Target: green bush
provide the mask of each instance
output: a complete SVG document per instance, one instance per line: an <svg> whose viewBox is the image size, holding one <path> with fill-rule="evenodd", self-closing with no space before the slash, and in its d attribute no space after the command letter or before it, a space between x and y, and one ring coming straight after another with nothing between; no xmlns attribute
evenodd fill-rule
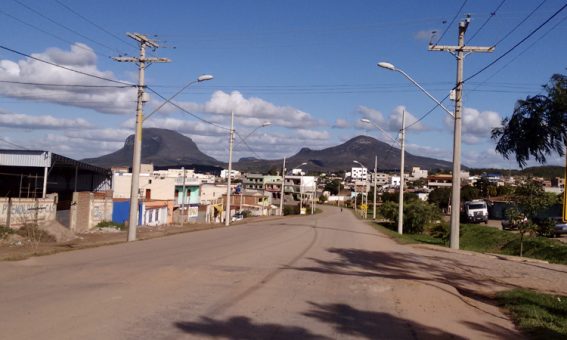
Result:
<svg viewBox="0 0 567 340"><path fill-rule="evenodd" d="M9 227L3 226L5 225L0 225L0 240L4 240L5 239L10 235L15 233L15 230Z"/></svg>
<svg viewBox="0 0 567 340"><path fill-rule="evenodd" d="M553 237L555 234L555 227L556 221L552 218L547 218L540 221L539 220L537 224L535 227L535 231L538 236L547 237Z"/></svg>
<svg viewBox="0 0 567 340"><path fill-rule="evenodd" d="M425 227L435 221L441 219L441 214L439 209L435 205L419 200L413 200L404 205L404 230L408 233L422 233Z"/></svg>
<svg viewBox="0 0 567 340"><path fill-rule="evenodd" d="M252 212L249 210L243 210L242 212L243 218L247 218L252 216Z"/></svg>
<svg viewBox="0 0 567 340"><path fill-rule="evenodd" d="M101 221L94 227L99 229L104 228L113 228L121 230L126 230L126 225L123 223L118 223L111 221Z"/></svg>
<svg viewBox="0 0 567 340"><path fill-rule="evenodd" d="M378 212L382 217L392 222L396 222L397 224L398 218L398 204L394 202L390 201L388 201L384 203L379 207Z"/></svg>
<svg viewBox="0 0 567 340"><path fill-rule="evenodd" d="M449 240L450 236L450 229L449 225L445 223L440 223L442 224L437 224L430 227L427 231L428 234L434 238L442 240L446 242Z"/></svg>
<svg viewBox="0 0 567 340"><path fill-rule="evenodd" d="M288 205L286 206L284 206L283 212L284 216L287 215L296 215L300 214L300 209L298 205L292 205L294 206Z"/></svg>

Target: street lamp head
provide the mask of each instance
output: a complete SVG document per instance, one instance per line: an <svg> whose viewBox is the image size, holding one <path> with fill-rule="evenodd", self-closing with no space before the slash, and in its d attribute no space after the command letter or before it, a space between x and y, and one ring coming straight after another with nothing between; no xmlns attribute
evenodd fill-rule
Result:
<svg viewBox="0 0 567 340"><path fill-rule="evenodd" d="M213 79L213 76L208 74L205 74L200 76L197 79L198 82L201 82L211 80Z"/></svg>
<svg viewBox="0 0 567 340"><path fill-rule="evenodd" d="M262 126L263 127L269 126L273 124L272 123L268 121L267 121L263 123Z"/></svg>
<svg viewBox="0 0 567 340"><path fill-rule="evenodd" d="M307 165L307 162L305 162L301 164L298 166L302 166Z"/></svg>
<svg viewBox="0 0 567 340"><path fill-rule="evenodd" d="M386 62L380 62L376 65L382 68L384 68L390 70L396 70L395 66L393 64Z"/></svg>
<svg viewBox="0 0 567 340"><path fill-rule="evenodd" d="M369 119L363 118L359 120L362 122L368 124L372 123L371 122Z"/></svg>

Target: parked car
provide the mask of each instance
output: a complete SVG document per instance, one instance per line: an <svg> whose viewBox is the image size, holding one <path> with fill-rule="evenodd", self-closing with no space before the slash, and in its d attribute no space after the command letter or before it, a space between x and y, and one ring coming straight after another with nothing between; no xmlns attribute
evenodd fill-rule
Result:
<svg viewBox="0 0 567 340"><path fill-rule="evenodd" d="M231 221L239 221L243 219L244 217L245 216L241 213L235 213L232 217Z"/></svg>
<svg viewBox="0 0 567 340"><path fill-rule="evenodd" d="M567 234L567 222L563 222L562 219L558 219L556 224L555 227L555 231L554 236L559 237L560 235Z"/></svg>

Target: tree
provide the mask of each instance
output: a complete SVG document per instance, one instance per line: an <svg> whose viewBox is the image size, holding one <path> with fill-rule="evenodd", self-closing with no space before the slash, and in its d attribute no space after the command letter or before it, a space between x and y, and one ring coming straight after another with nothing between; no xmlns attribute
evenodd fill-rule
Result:
<svg viewBox="0 0 567 340"><path fill-rule="evenodd" d="M480 198L480 193L478 189L472 186L468 185L461 188L461 201L469 201Z"/></svg>
<svg viewBox="0 0 567 340"><path fill-rule="evenodd" d="M325 184L324 191L329 191L331 195L336 195L339 193L340 187L340 180L335 179Z"/></svg>
<svg viewBox="0 0 567 340"><path fill-rule="evenodd" d="M448 207L451 194L451 188L437 188L435 189L429 193L429 196L428 201L435 204L441 209L447 209Z"/></svg>
<svg viewBox="0 0 567 340"><path fill-rule="evenodd" d="M533 231L537 228L534 222L534 218L543 210L557 202L557 197L556 195L545 192L541 184L530 177L527 181L519 185L515 190L514 197L517 207L514 211L507 211L508 218L512 220L517 219L519 214L521 214L528 220L524 223L518 223L518 228L520 235L520 256L523 256L523 243L525 234Z"/></svg>
<svg viewBox="0 0 567 340"><path fill-rule="evenodd" d="M523 168L532 155L539 164L545 164L548 156L554 153L564 156L567 140L567 75L555 74L551 78L549 83L543 87L546 94L529 97L516 103L512 116L502 121L502 127L493 129L491 138L497 142L496 151L501 154L507 159L514 153L518 165Z"/></svg>

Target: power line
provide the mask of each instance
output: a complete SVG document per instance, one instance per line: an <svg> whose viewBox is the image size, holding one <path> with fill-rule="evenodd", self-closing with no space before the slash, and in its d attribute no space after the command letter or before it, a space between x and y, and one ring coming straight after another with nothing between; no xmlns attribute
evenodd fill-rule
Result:
<svg viewBox="0 0 567 340"><path fill-rule="evenodd" d="M230 128L225 127L215 123L207 120L183 108L172 101L169 101L169 104L173 105L175 107L183 112L188 114L201 121L207 124L226 130L230 130ZM166 101L168 101L169 100L167 98L158 93L150 87L147 87L148 90L155 94L162 99Z"/></svg>
<svg viewBox="0 0 567 340"><path fill-rule="evenodd" d="M97 24L91 20L87 18L71 8L70 7L59 0L55 0L57 3L66 9L80 18L94 26L100 30L104 32L125 44L131 47L136 48L136 46L132 44L128 41L111 32L103 27Z"/></svg>
<svg viewBox="0 0 567 340"><path fill-rule="evenodd" d="M9 141L8 141L2 137L0 137L0 141L12 146L14 146L24 150L28 150L28 148L22 146L11 142Z"/></svg>
<svg viewBox="0 0 567 340"><path fill-rule="evenodd" d="M248 149L248 150L256 156L256 158L261 159L263 158L257 154L250 146L246 141L239 133L235 131L236 134Z"/></svg>
<svg viewBox="0 0 567 340"><path fill-rule="evenodd" d="M92 52L100 56L107 57L109 56L100 54L93 50L80 44L76 44L76 43L65 39L61 37L43 29L37 26L27 22L12 15L1 10L0 9L0 14L2 14L22 24L32 28L36 30L52 37L67 44L77 46L77 47L87 51Z"/></svg>
<svg viewBox="0 0 567 340"><path fill-rule="evenodd" d="M558 22L552 27L548 30L538 39L533 42L518 54L491 75L484 81L477 84L475 88L468 91L479 91L478 88L482 86L491 79L503 70L512 63L538 43L546 36L567 20L567 16Z"/></svg>
<svg viewBox="0 0 567 340"><path fill-rule="evenodd" d="M503 58L510 53L528 39L532 36L543 27L550 21L567 7L567 3L566 3L552 15L541 24L533 30L526 36L500 56L499 57L464 80L463 79L463 83L464 83L480 74Z"/></svg>
<svg viewBox="0 0 567 340"><path fill-rule="evenodd" d="M44 63L60 68L73 72L94 78L111 82L125 85L130 86L134 85L124 82L91 74L64 66L51 62L44 60L16 50L10 48L2 45L0 45L0 48L19 55Z"/></svg>
<svg viewBox="0 0 567 340"><path fill-rule="evenodd" d="M438 42L440 42L443 38L447 32L450 27L452 27L452 25L456 19L460 14L462 10L466 4L468 0L464 0L462 4L457 12L451 21L446 27L441 36L437 41ZM437 45L437 43L433 44L436 45Z"/></svg>
<svg viewBox="0 0 567 340"><path fill-rule="evenodd" d="M60 27L81 37L109 50L113 51L117 50L103 43L99 42L80 33L75 30L52 19L44 14L25 4L18 0L13 0L13 1L26 8L30 11L43 18Z"/></svg>
<svg viewBox="0 0 567 340"><path fill-rule="evenodd" d="M70 87L93 88L125 88L136 87L136 85L96 85L74 84L66 84L44 83L26 82L16 81L0 80L0 83L4 83L35 86L46 87Z"/></svg>
<svg viewBox="0 0 567 340"><path fill-rule="evenodd" d="M499 40L492 46L496 46L506 39L514 32L525 22L547 1L548 0L543 0L540 4L533 9L530 13L513 28Z"/></svg>
<svg viewBox="0 0 567 340"><path fill-rule="evenodd" d="M489 22L496 14L497 12L500 8L505 2L507 0L502 0L498 6L491 12L489 16L484 22L476 31L468 40L469 44L476 36Z"/></svg>

